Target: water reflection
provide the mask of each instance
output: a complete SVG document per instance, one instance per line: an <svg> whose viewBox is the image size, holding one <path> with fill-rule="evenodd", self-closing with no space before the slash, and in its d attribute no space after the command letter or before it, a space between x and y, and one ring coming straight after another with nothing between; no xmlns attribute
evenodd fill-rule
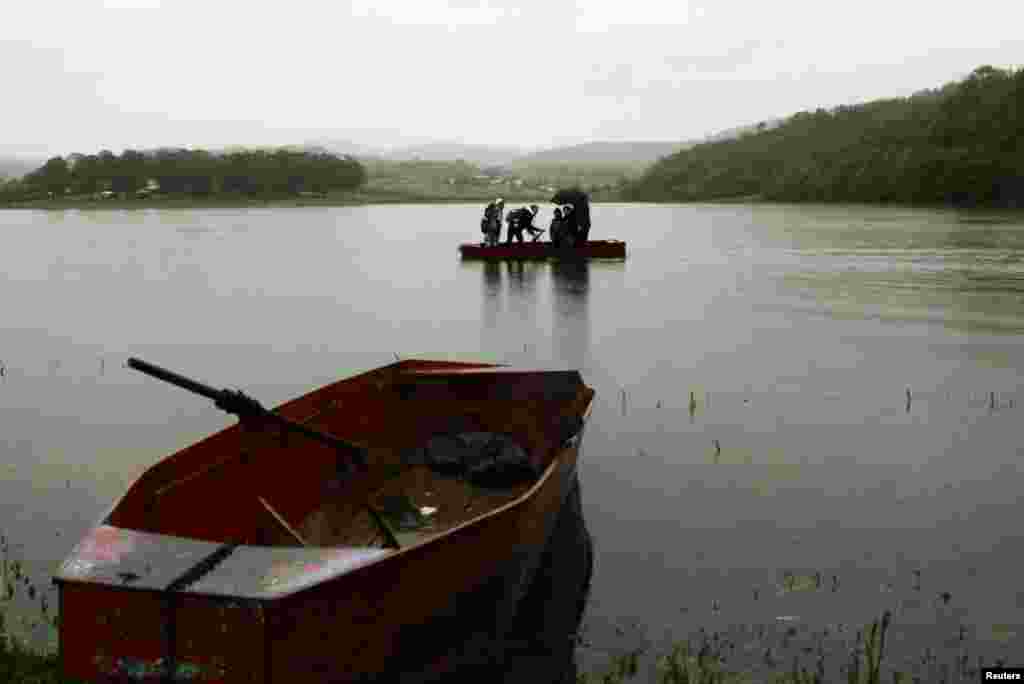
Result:
<svg viewBox="0 0 1024 684"><path fill-rule="evenodd" d="M579 632L590 593L594 564L592 539L583 515L581 489L578 479L566 500L533 581L520 606L512 636L521 649L519 653L513 651L505 681L566 682L575 682L577 677L575 637Z"/></svg>
<svg viewBox="0 0 1024 684"><path fill-rule="evenodd" d="M626 265L621 262L547 262L510 261L472 265L481 269L481 349L498 355L525 354L531 363L542 358L557 365L585 370L593 359L590 291L594 288L592 280L597 279L603 291L619 292Z"/></svg>
<svg viewBox="0 0 1024 684"><path fill-rule="evenodd" d="M493 349L491 343L495 341L489 338L489 332L497 329L502 307L502 264L497 262L483 262L482 267L481 325L481 350Z"/></svg>
<svg viewBox="0 0 1024 684"><path fill-rule="evenodd" d="M587 262L557 262L552 264L553 308L554 320L553 337L555 358L574 368L585 368L590 358L590 342L591 330L588 299L590 288L590 271L591 265Z"/></svg>
<svg viewBox="0 0 1024 684"><path fill-rule="evenodd" d="M541 272L543 265L535 262L519 261L508 261L506 267L508 272L510 292L516 295L521 295L528 294L535 291L537 279Z"/></svg>
<svg viewBox="0 0 1024 684"><path fill-rule="evenodd" d="M497 296L501 291L502 279L502 264L497 262L485 262L482 264L483 282L484 285L483 290L485 298Z"/></svg>
<svg viewBox="0 0 1024 684"><path fill-rule="evenodd" d="M538 290L537 283L547 268L545 264L520 261L484 262L482 266L481 329L481 349L502 355L533 350L540 327L537 319L538 301Z"/></svg>
<svg viewBox="0 0 1024 684"><path fill-rule="evenodd" d="M594 565L593 541L583 516L580 482L576 479L566 498L546 548L542 552L533 577L517 605L514 617L508 625L494 625L495 609L509 589L505 573L480 588L457 598L451 611L425 625L410 629L401 639L402 662L396 664L400 672L387 673L404 682L437 681L440 655L447 653L446 662L440 668L471 675L473 681L510 682L530 681L536 684L571 684L577 680L576 646L590 592ZM509 568L509 576L518 576L520 568Z"/></svg>
<svg viewBox="0 0 1024 684"><path fill-rule="evenodd" d="M540 307L537 295L537 280L545 267L542 263L521 261L508 261L506 265L509 286L508 286L510 321L513 327L509 331L509 339L507 343L515 345L514 349L533 357L540 327L537 314Z"/></svg>

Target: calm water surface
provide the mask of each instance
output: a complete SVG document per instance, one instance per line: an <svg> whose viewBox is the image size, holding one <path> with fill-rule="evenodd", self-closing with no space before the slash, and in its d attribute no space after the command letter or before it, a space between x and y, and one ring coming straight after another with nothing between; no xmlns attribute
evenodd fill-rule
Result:
<svg viewBox="0 0 1024 684"><path fill-rule="evenodd" d="M229 423L210 403L122 367L131 354L217 385L243 388L269 405L345 375L387 363L399 355L439 353L579 367L599 393L581 467L584 509L598 552L580 661L599 667L611 653L689 635L700 627L732 636L738 660L753 668L765 659L750 626L778 634L794 626L797 640L829 628L832 652L886 608L893 611L892 663L920 656L926 644L951 663L963 624L970 653L1024 664L1024 595L1020 491L1024 490L1024 391L1024 218L1020 215L830 206L595 206L594 236L629 240L628 262L581 265L459 263L456 244L477 239L478 206L445 205L260 210L0 212L0 524L42 580L137 474L161 457ZM799 580L794 591L782 591L787 571L800 579L821 572L821 587Z"/></svg>

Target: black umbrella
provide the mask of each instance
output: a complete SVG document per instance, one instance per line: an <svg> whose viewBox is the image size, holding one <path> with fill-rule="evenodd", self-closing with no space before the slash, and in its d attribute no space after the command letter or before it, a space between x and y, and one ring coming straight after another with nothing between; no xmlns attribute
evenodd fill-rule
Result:
<svg viewBox="0 0 1024 684"><path fill-rule="evenodd" d="M551 202L557 204L570 204L575 206L586 205L589 201L589 196L584 192L578 188L559 189L551 199Z"/></svg>
<svg viewBox="0 0 1024 684"><path fill-rule="evenodd" d="M578 188L559 189L551 199L551 202L557 204L568 204L572 205L577 216L578 225L585 233L589 231L590 226L589 205L589 195Z"/></svg>

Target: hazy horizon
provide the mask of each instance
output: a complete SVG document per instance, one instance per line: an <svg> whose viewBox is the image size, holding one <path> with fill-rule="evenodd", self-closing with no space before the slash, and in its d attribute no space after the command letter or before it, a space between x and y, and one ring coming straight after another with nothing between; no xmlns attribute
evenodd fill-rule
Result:
<svg viewBox="0 0 1024 684"><path fill-rule="evenodd" d="M321 136L269 144L247 143L218 143L207 145L194 145L190 144L141 146L120 148L113 148L77 149L72 152L57 152L50 154L30 154L8 153L0 144L0 158L28 162L42 161L49 157L58 156L66 157L73 153L94 154L103 149L119 154L126 149L149 151L160 149L199 148L209 150L220 150L238 148L286 147L300 145L311 147L329 143L350 142L359 144L358 140L342 136L333 137ZM683 143L688 141L654 140L633 139L622 141L596 140L586 140L579 142L570 142L560 145L525 147L520 145L483 143L466 143L454 140L424 138L413 141L376 146L358 145L367 148L365 154L381 153L379 154L394 153L428 145L461 145L484 148L516 150L523 156L545 151L550 149L574 147L590 144L613 143L649 144L658 143L662 144Z"/></svg>
<svg viewBox="0 0 1024 684"><path fill-rule="evenodd" d="M522 148L525 152L589 142L684 141L805 110L907 95L962 78L983 63L1006 69L1024 63L1024 40L1016 35L1024 9L987 0L971 5L971 12L923 3L875 3L833 6L789 0L773 5L746 6L733 0L706 6L696 3L500 2L422 0L415 5L357 0L326 6L300 0L274 6L188 0L44 0L19 7L17 20L0 25L0 61L7 72L0 155L34 159L80 152L168 147L278 146L327 139L347 140L372 149L437 142Z"/></svg>

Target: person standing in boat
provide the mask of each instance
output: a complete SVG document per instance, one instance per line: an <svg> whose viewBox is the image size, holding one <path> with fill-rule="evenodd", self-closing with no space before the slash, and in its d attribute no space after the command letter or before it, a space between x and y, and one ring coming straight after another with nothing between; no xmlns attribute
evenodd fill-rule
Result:
<svg viewBox="0 0 1024 684"><path fill-rule="evenodd" d="M490 226L491 217L490 219L491 206L489 203L485 208L480 222L481 232L484 237L483 245L489 244Z"/></svg>
<svg viewBox="0 0 1024 684"><path fill-rule="evenodd" d="M552 220L549 226L549 237L552 244L556 247L562 246L564 239L564 223L563 221L562 208L555 208Z"/></svg>
<svg viewBox="0 0 1024 684"><path fill-rule="evenodd" d="M518 238L518 242L523 242L522 234L519 225L519 210L513 210L515 211L510 211L506 217L507 227L507 239L506 244L512 244L514 238Z"/></svg>
<svg viewBox="0 0 1024 684"><path fill-rule="evenodd" d="M484 216L481 221L481 229L485 236L485 245L490 246L495 246L499 243L502 222L503 202L502 198L497 198L495 201L487 205L484 212Z"/></svg>
<svg viewBox="0 0 1024 684"><path fill-rule="evenodd" d="M500 241L500 236L504 215L504 200L499 197L495 201L494 237L494 244L497 245Z"/></svg>
<svg viewBox="0 0 1024 684"><path fill-rule="evenodd" d="M565 241L566 246L575 246L578 242L578 217L574 205L566 205L563 210L563 219L564 233L567 239Z"/></svg>
<svg viewBox="0 0 1024 684"><path fill-rule="evenodd" d="M589 239L589 234L591 225L590 221L589 206L589 202L582 202L578 208L577 212L578 245L585 246Z"/></svg>

